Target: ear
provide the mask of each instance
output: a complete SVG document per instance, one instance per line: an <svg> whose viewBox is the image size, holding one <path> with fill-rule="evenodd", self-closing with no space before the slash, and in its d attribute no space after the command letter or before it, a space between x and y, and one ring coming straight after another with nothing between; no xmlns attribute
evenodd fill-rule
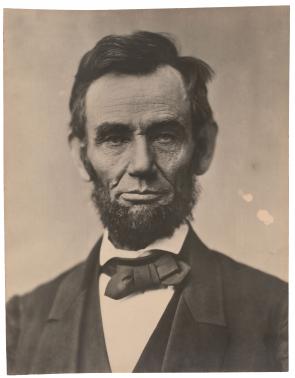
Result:
<svg viewBox="0 0 295 378"><path fill-rule="evenodd" d="M203 126L200 131L197 138L194 156L194 173L197 175L201 175L205 173L208 169L212 160L214 152L216 139L218 128L217 124L213 121L210 122Z"/></svg>
<svg viewBox="0 0 295 378"><path fill-rule="evenodd" d="M68 141L70 148L72 157L75 164L82 179L87 182L91 181L88 173L85 167L83 157L83 151L86 147L85 143L78 138L69 136Z"/></svg>

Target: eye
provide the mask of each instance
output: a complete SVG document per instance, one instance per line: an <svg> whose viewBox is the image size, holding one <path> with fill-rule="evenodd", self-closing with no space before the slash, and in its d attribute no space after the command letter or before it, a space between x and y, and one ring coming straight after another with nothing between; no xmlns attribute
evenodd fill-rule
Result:
<svg viewBox="0 0 295 378"><path fill-rule="evenodd" d="M176 135L175 135L172 133L163 132L155 136L154 139L157 142L164 144L175 143L176 139Z"/></svg>
<svg viewBox="0 0 295 378"><path fill-rule="evenodd" d="M110 135L105 138L104 143L108 144L108 145L116 147L117 146L121 146L121 145L126 143L130 140L129 139L127 136L121 135Z"/></svg>

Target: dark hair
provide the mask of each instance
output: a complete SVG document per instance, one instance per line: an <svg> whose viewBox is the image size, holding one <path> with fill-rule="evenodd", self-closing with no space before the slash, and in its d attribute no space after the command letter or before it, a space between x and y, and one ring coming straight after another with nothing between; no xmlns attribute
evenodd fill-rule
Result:
<svg viewBox="0 0 295 378"><path fill-rule="evenodd" d="M129 35L109 35L98 41L94 48L87 52L82 58L80 62L73 86L69 105L71 113L70 129L71 128L70 138L75 136L84 141L86 134L86 123L85 100L87 91L92 82L104 75L111 72L138 75L148 74L155 71L159 66L168 65L173 67L181 73L190 101L194 128L193 130L195 138L197 130L212 120L212 111L208 101L207 92L207 82L213 77L213 71L208 64L197 58L186 56L180 56L173 41L167 34L143 31L139 31Z"/></svg>

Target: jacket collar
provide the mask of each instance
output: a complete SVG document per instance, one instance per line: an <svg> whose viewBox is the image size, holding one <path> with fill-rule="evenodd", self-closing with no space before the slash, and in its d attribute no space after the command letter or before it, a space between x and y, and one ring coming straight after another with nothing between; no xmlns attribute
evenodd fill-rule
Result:
<svg viewBox="0 0 295 378"><path fill-rule="evenodd" d="M80 264L65 274L62 279L51 308L47 321L41 334L31 366L30 371L31 374L52 373L67 373L80 371L80 350L81 328L83 321L85 306L87 299L87 294L96 276L98 252L100 247L100 240L94 247L85 263ZM103 361L100 361L99 371L109 371L107 360L100 352ZM100 336L102 341L102 332L100 332Z"/></svg>
<svg viewBox="0 0 295 378"><path fill-rule="evenodd" d="M91 284L92 277L95 271L99 269L98 259L101 242L101 237L91 251L87 259L84 263L80 264L73 268L71 272L67 275L60 285L56 295L47 320L57 320L63 317L66 311L74 304L75 300L85 292Z"/></svg>
<svg viewBox="0 0 295 378"><path fill-rule="evenodd" d="M222 371L223 362L229 340L229 335L224 310L223 301L222 278L218 260L215 253L209 250L205 246L191 229L183 247L182 258L190 264L191 270L189 279L181 294L174 316L162 364L161 372L205 372Z"/></svg>
<svg viewBox="0 0 295 378"><path fill-rule="evenodd" d="M226 326L226 321L224 309L223 287L222 276L219 263L214 252L208 249L198 237L190 226L189 234L183 246L183 250L190 265L192 274L188 283L183 292L183 296L196 322L215 324L221 326Z"/></svg>

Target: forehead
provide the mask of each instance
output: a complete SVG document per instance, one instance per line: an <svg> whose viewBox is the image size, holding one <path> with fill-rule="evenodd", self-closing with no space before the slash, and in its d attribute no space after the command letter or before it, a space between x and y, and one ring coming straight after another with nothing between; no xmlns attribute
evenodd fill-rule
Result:
<svg viewBox="0 0 295 378"><path fill-rule="evenodd" d="M92 83L86 95L86 113L88 126L96 126L104 122L116 122L132 124L143 124L162 119L178 119L182 121L186 119L190 113L189 102L182 78L179 72L170 66L164 66L158 68L155 72L145 75L130 75L111 73L103 76Z"/></svg>

